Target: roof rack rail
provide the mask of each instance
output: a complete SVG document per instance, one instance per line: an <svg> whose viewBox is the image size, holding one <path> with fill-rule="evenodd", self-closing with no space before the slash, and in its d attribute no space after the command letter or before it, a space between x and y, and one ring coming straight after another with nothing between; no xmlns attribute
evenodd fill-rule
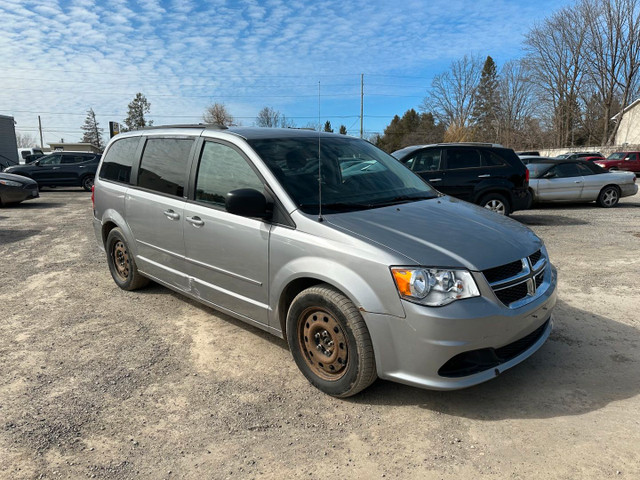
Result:
<svg viewBox="0 0 640 480"><path fill-rule="evenodd" d="M187 124L165 125L159 125L147 126L134 129L137 130L148 130L168 128L208 128L220 130L225 130L229 128L225 125L213 124L199 123L197 124Z"/></svg>

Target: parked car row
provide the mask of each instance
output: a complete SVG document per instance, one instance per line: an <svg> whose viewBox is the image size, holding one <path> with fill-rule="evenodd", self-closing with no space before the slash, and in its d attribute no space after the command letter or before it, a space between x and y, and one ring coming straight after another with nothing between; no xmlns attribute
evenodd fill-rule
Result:
<svg viewBox="0 0 640 480"><path fill-rule="evenodd" d="M22 165L16 165L5 168L2 172L18 176L26 177L35 181L39 187L74 186L81 187L87 191L91 191L94 179L101 155L92 153L80 152L54 152L54 153L40 157L29 163Z"/></svg>

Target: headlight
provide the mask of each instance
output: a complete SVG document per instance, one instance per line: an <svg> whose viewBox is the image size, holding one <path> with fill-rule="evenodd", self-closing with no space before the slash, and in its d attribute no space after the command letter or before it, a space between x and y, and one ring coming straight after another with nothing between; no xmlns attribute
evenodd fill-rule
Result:
<svg viewBox="0 0 640 480"><path fill-rule="evenodd" d="M601 163L595 162L594 162L595 164L603 168L605 168L605 165Z"/></svg>
<svg viewBox="0 0 640 480"><path fill-rule="evenodd" d="M448 269L392 267L391 269L398 291L402 298L421 304L429 306L444 306L456 300L480 296L476 283L468 270Z"/></svg>
<svg viewBox="0 0 640 480"><path fill-rule="evenodd" d="M22 187L23 185L21 183L14 181L4 179L0 179L0 184L8 186L17 187Z"/></svg>

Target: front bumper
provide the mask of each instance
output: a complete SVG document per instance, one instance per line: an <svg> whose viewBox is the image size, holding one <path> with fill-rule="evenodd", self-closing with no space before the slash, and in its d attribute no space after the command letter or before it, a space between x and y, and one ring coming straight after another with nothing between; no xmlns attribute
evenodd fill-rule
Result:
<svg viewBox="0 0 640 480"><path fill-rule="evenodd" d="M557 298L555 269L549 264L546 274L549 280L548 287L533 301L519 308L511 309L506 307L490 295L457 301L444 307L430 308L402 300L406 315L402 318L381 314L363 313L373 342L378 374L380 378L428 389L449 390L469 387L489 380L526 359L542 346L551 333L553 321L551 314ZM476 369L459 370L451 369L462 358L467 363L476 357L479 363ZM488 361L495 352L498 363Z"/></svg>

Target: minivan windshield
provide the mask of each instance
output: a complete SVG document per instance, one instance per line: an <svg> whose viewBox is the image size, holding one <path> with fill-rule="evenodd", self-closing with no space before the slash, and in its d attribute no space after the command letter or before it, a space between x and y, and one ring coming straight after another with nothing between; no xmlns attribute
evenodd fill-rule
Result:
<svg viewBox="0 0 640 480"><path fill-rule="evenodd" d="M323 214L367 209L438 197L438 192L392 157L365 141L342 136L331 137L323 136L268 138L251 139L247 141L278 179L289 195L303 212L316 215L319 211L320 188ZM317 182L320 174L322 179L321 185Z"/></svg>

